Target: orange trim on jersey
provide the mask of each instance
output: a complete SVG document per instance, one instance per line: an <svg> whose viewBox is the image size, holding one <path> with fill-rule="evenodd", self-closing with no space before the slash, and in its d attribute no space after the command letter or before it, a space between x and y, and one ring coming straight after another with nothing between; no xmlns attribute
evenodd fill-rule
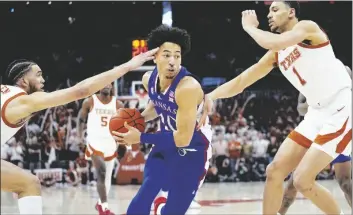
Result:
<svg viewBox="0 0 353 215"><path fill-rule="evenodd" d="M310 147L312 143L313 142L298 132L294 130L288 135L288 138L292 139L293 141L302 146L306 148L310 148Z"/></svg>
<svg viewBox="0 0 353 215"><path fill-rule="evenodd" d="M116 152L112 155L107 157L104 157L104 153L95 149L94 149L89 143L87 148L86 147L86 152L85 153L87 157L91 157L91 155L99 156L105 159L103 160L105 161L109 161L115 158L116 156L117 158L117 151L114 151ZM91 149L93 153L91 154L88 149L87 149L88 147Z"/></svg>
<svg viewBox="0 0 353 215"><path fill-rule="evenodd" d="M8 99L4 104L1 110L1 117L4 123L9 127L13 128L17 128L23 125L26 121L24 120L22 123L18 124L13 124L8 121L5 116L5 112L6 108L9 103L10 102L16 98L23 95L27 95L27 93L23 92L19 92L21 93L16 94Z"/></svg>
<svg viewBox="0 0 353 215"><path fill-rule="evenodd" d="M275 58L277 66L279 67L278 56L278 52L275 52Z"/></svg>
<svg viewBox="0 0 353 215"><path fill-rule="evenodd" d="M350 129L340 142L338 144L336 148L336 153L341 154L345 149L348 144L352 139L352 129Z"/></svg>
<svg viewBox="0 0 353 215"><path fill-rule="evenodd" d="M330 43L329 39L328 41L317 45L309 45L302 43L298 43L298 45L304 48L314 49L321 48L330 44Z"/></svg>
<svg viewBox="0 0 353 215"><path fill-rule="evenodd" d="M337 131L336 132L323 135L317 135L317 136L314 141L316 143L320 145L322 145L338 137L343 134L344 130L345 131L348 120L348 117L347 119L341 128Z"/></svg>

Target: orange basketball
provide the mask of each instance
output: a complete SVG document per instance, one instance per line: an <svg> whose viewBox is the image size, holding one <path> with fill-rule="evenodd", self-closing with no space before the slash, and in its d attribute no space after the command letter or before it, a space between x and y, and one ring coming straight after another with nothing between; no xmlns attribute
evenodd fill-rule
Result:
<svg viewBox="0 0 353 215"><path fill-rule="evenodd" d="M146 124L144 118L141 114L137 109L121 108L117 110L117 112L110 120L109 126L110 132L115 131L122 133L126 133L128 130L124 127L124 123L126 122L131 126L137 128L140 132L144 132Z"/></svg>

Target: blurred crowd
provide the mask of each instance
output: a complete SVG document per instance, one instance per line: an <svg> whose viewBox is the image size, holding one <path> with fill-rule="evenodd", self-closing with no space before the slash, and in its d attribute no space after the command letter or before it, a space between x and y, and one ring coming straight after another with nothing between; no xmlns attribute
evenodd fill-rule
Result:
<svg viewBox="0 0 353 215"><path fill-rule="evenodd" d="M289 133L302 120L296 111L297 101L297 91L246 91L240 95L229 99L219 100L215 103L214 113L209 117L214 133L212 142L213 148L213 155L207 176L206 181L211 182L264 181L266 177L265 173L266 167L273 159L281 143ZM2 146L1 153L2 159L8 160L14 164L29 170L38 175L44 169L64 169L55 180L54 176L42 177L42 183L49 186L57 182L66 182L74 185L95 183L95 172L91 162L86 160L84 156L86 141L78 132L78 117L82 100L62 106L46 110L38 113L12 138ZM132 150L122 146L118 149L112 181L116 183L119 172L120 161ZM155 132L158 128L158 119L147 124L146 132ZM146 159L151 145L140 145L139 153ZM333 178L333 170L329 168L317 177L323 179ZM70 86L70 81L67 81L62 87ZM131 105L125 101L126 108ZM87 136L84 129L83 137ZM136 109L140 104L136 103Z"/></svg>

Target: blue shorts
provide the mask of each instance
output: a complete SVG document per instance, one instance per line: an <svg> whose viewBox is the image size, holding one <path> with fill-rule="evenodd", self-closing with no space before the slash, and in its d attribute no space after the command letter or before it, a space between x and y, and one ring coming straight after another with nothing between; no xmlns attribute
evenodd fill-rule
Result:
<svg viewBox="0 0 353 215"><path fill-rule="evenodd" d="M342 154L341 154L337 157L336 158L336 159L331 162L331 165L333 165L337 163L343 163L349 161L351 161L351 157L350 156L346 156Z"/></svg>

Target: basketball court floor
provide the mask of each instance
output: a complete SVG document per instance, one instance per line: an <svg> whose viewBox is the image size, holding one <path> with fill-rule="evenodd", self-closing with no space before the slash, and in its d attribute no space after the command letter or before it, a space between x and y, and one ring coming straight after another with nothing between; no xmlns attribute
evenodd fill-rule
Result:
<svg viewBox="0 0 353 215"><path fill-rule="evenodd" d="M206 184L200 189L196 198L203 207L200 209L190 209L187 214L261 214L262 195L264 186L264 182L250 182L248 183L224 183ZM95 187L84 186L78 187L68 187L59 187L43 188L43 201L44 209L43 214L99 214L93 209L97 199L97 195L95 191ZM122 214L126 212L127 206L140 186L128 185L126 186L112 186L109 198L109 203L111 210L117 214ZM298 194L297 199L288 212L288 214L324 214L309 201ZM343 209L345 214L351 214L351 209L347 203L342 192L339 187L336 181L321 181L320 183L330 190L337 200ZM18 214L17 203L12 194L1 192L1 214Z"/></svg>

